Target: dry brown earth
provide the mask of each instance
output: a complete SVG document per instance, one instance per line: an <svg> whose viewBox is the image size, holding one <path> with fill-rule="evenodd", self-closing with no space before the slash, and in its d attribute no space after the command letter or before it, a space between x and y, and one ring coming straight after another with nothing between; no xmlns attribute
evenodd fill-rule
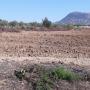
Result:
<svg viewBox="0 0 90 90"><path fill-rule="evenodd" d="M4 32L0 33L0 90L30 90L28 89L27 88L27 84L25 81L21 82L13 75L14 70L17 69L18 69L26 65L35 64L35 63L37 64L54 63L52 64L59 63L64 63L71 67L77 68L80 69L84 69L88 72L90 72L90 30L71 30L67 31L25 31L14 33L16 32ZM61 81L63 82L60 82L60 90L90 90L90 82L88 81L79 82L77 85L77 83L72 85L72 84L65 81Z"/></svg>
<svg viewBox="0 0 90 90"><path fill-rule="evenodd" d="M69 30L71 31L49 31L51 32L47 31L46 32L42 31L24 31L19 33L15 33L11 32L13 33L8 32L0 33L0 56L11 56L9 57L15 56L20 57L37 56L43 56L47 57L45 56L56 57L65 57L63 58L70 57L74 58L79 57L84 57L89 58L90 56L90 30L85 30L87 31L83 30L79 31Z"/></svg>

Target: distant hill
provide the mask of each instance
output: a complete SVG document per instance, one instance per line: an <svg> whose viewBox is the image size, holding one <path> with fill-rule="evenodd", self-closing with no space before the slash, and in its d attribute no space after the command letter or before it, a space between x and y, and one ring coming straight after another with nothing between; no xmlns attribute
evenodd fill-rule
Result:
<svg viewBox="0 0 90 90"><path fill-rule="evenodd" d="M57 22L57 24L62 24L66 25L67 24L80 25L90 25L90 13L86 13L78 12L73 12L67 15L67 16L60 21Z"/></svg>

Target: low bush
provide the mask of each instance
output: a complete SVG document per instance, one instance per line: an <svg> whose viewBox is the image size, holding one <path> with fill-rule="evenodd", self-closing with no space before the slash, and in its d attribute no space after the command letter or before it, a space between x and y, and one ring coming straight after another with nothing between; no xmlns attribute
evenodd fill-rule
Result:
<svg viewBox="0 0 90 90"><path fill-rule="evenodd" d="M63 28L65 28L67 30L71 30L75 28L75 26L73 25L64 25Z"/></svg>
<svg viewBox="0 0 90 90"><path fill-rule="evenodd" d="M55 79L60 79L70 81L79 79L79 76L73 72L70 71L63 68L57 68L52 71L51 72L52 77Z"/></svg>

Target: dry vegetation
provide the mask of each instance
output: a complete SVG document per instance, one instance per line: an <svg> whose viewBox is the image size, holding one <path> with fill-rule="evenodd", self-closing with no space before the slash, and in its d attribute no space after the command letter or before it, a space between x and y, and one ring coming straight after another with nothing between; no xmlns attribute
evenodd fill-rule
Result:
<svg viewBox="0 0 90 90"><path fill-rule="evenodd" d="M31 88L33 87L25 81L27 80L25 80L19 81L19 79L15 77L14 72L16 70L21 70L25 68L28 69L32 68L32 66L33 64L38 64L46 67L45 68L45 69L59 66L62 66L69 69L74 72L79 74L84 77L84 80L77 81L73 82L69 82L65 80L59 80L55 82L55 87L53 87L53 90L90 90L90 30L81 29L83 30L78 30L60 31L54 31L56 30L50 31L29 31L11 32L1 32L0 35L0 90L36 90ZM29 72L29 76L32 75L31 77L34 77L34 81L38 74L37 73L39 72L33 72L30 74ZM35 66L34 70L38 69L37 68L36 65ZM34 76L35 74L36 76Z"/></svg>

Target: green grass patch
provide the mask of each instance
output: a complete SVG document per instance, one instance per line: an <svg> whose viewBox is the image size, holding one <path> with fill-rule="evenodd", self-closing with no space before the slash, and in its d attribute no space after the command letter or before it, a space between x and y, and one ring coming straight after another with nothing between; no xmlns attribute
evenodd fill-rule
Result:
<svg viewBox="0 0 90 90"><path fill-rule="evenodd" d="M78 80L79 79L79 75L78 75L73 72L72 72L69 70L62 68L58 67L60 68L54 68L56 69L52 70L50 75L55 79L60 79L70 81L74 80Z"/></svg>

